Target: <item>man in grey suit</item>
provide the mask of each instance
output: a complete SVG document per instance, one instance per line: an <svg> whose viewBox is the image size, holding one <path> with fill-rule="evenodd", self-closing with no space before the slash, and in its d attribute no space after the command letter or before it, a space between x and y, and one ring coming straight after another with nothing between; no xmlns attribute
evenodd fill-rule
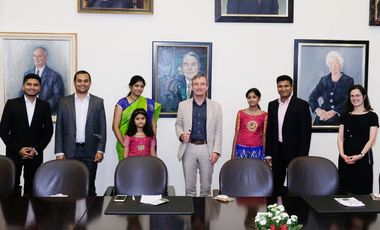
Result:
<svg viewBox="0 0 380 230"><path fill-rule="evenodd" d="M200 180L200 196L210 196L213 167L221 154L222 138L222 111L220 105L216 102L206 98L208 87L207 77L204 75L195 75L192 80L193 98L180 102L175 125L177 137L181 141L178 152L178 159L182 161L185 180L186 196L197 196L196 190L197 172L199 168Z"/></svg>
<svg viewBox="0 0 380 230"><path fill-rule="evenodd" d="M106 141L106 120L103 99L88 93L91 85L91 76L87 71L81 70L76 73L74 77L75 94L67 96L62 98L59 104L57 115L55 139L55 151L57 159L75 159L84 163L90 171L90 185L89 196L96 196L95 187L95 181L97 164L103 160Z"/></svg>

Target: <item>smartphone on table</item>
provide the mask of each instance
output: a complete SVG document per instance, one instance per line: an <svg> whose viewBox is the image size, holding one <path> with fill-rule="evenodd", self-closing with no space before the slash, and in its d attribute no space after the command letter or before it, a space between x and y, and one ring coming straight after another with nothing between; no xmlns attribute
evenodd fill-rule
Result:
<svg viewBox="0 0 380 230"><path fill-rule="evenodd" d="M116 195L113 200L115 202L125 202L127 197L127 195Z"/></svg>

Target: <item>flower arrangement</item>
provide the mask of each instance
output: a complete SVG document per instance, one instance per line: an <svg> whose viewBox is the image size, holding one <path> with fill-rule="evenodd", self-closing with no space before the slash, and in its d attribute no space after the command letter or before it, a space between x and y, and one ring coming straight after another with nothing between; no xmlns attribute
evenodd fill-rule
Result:
<svg viewBox="0 0 380 230"><path fill-rule="evenodd" d="M276 204L268 205L267 210L269 212L260 212L256 215L255 220L255 224L258 230L269 230L267 229L274 230L278 229L283 230L298 230L302 228L302 224L298 224L298 216L294 215L289 216L285 211L285 209L283 205L279 205L275 203Z"/></svg>

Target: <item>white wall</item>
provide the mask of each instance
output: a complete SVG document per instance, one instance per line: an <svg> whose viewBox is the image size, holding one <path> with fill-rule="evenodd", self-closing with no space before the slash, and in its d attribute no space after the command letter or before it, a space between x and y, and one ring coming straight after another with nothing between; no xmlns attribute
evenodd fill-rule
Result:
<svg viewBox="0 0 380 230"><path fill-rule="evenodd" d="M152 90L152 41L188 41L213 43L212 84L212 99L221 103L224 117L223 155L216 165L213 178L213 188L218 188L218 175L221 165L229 159L234 128L235 113L246 105L244 94L249 87L258 87L262 93L261 107L266 110L268 102L277 97L275 78L281 74L293 75L293 39L370 40L368 88L370 99L376 112L380 112L380 93L377 89L379 85L380 65L376 64L380 59L380 35L379 27L368 27L368 17L369 1L347 0L295 0L294 24L258 23L214 23L214 0L154 0L154 15L98 14L89 14L77 13L77 1L41 0L26 1L0 0L0 32L69 32L78 34L78 69L87 69L93 76L92 93L104 98L108 125L108 137L105 161L99 165L96 184L100 195L108 185L113 185L113 173L117 163L117 159L114 146L115 140L111 127L114 105L118 99L126 95L130 77L135 74L143 75L148 82L143 95L150 97ZM176 155L178 143L174 130L175 118L161 118L158 123L158 154L168 166L170 184L175 186L177 195L184 195L184 182L181 164L177 160ZM338 158L336 143L336 133L313 133L310 154L327 157L336 163ZM378 191L377 179L380 169L379 147L374 146L375 161L374 170L375 179L374 190ZM52 141L45 151L45 160L53 159L54 144ZM1 141L0 152L4 154L5 148Z"/></svg>

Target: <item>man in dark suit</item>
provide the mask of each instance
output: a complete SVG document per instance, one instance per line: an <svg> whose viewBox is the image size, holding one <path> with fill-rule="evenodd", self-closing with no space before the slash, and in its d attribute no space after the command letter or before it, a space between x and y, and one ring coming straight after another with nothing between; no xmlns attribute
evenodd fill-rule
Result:
<svg viewBox="0 0 380 230"><path fill-rule="evenodd" d="M50 107L48 103L36 97L41 90L41 78L35 74L27 74L23 80L23 88L24 96L8 100L4 108L0 125L0 135L6 146L6 156L12 159L16 166L16 190L19 186L22 169L24 166L24 195L29 195L32 190L33 179L36 171L43 161L43 151L50 141L53 133L53 128L51 116Z"/></svg>
<svg viewBox="0 0 380 230"><path fill-rule="evenodd" d="M103 160L106 141L106 120L103 99L90 94L89 91L91 84L91 76L87 71L81 70L76 73L74 77L75 94L67 96L61 99L58 109L57 116L55 140L55 151L57 159L76 159L84 163L90 171L90 190L89 195L93 196L96 195L95 190L95 181L97 164Z"/></svg>
<svg viewBox="0 0 380 230"><path fill-rule="evenodd" d="M311 117L309 109L309 105L307 102L292 95L293 83L291 78L285 74L277 78L277 88L280 98L270 102L268 106L268 119L266 137L266 145L265 147L266 157L272 164L274 187L274 195L283 195L286 191L283 187L286 174L286 169L290 161L299 156L308 156L311 137Z"/></svg>
<svg viewBox="0 0 380 230"><path fill-rule="evenodd" d="M30 74L31 73L35 73L41 77L41 90L38 97L43 100L47 101L51 108L52 113L55 115L60 98L64 96L64 85L61 76L55 71L47 66L47 52L45 48L41 47L36 47L33 52L33 59L35 67L27 71L24 75Z"/></svg>

